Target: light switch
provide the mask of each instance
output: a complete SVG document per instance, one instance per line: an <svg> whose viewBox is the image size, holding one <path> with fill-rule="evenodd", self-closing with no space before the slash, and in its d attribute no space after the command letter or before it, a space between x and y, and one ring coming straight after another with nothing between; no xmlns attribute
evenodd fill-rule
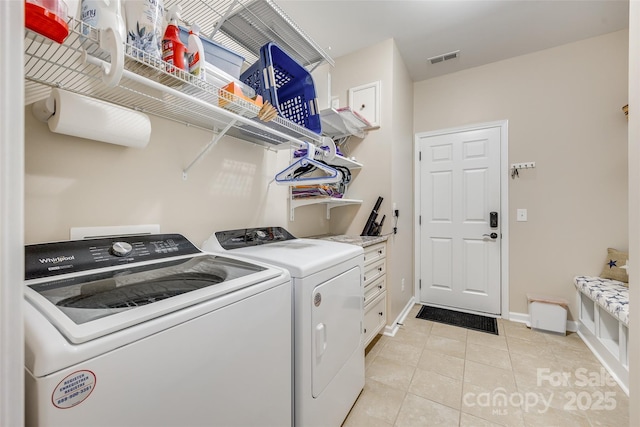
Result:
<svg viewBox="0 0 640 427"><path fill-rule="evenodd" d="M526 222L527 220L527 209L517 209L517 215L516 220L520 222Z"/></svg>

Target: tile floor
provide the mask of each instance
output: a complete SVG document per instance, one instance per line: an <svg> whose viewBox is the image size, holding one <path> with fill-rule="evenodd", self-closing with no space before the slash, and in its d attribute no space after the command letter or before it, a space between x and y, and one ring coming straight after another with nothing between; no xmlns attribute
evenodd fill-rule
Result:
<svg viewBox="0 0 640 427"><path fill-rule="evenodd" d="M367 347L365 387L342 427L479 426L585 426L628 426L628 397L617 385L582 341L574 332L565 337L531 330L521 323L498 320L499 336L414 318L421 306L415 305L395 337L379 336Z"/></svg>

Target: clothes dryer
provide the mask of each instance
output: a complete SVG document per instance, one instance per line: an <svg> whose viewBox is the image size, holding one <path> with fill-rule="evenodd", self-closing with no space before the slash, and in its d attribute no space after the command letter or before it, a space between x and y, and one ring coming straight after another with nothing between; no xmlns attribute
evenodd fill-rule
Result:
<svg viewBox="0 0 640 427"><path fill-rule="evenodd" d="M285 268L289 271L293 281L294 353L294 425L301 427L340 427L364 386L363 309L363 249L358 246L323 240L296 238L280 227L267 227L215 232L203 245L203 250L236 255Z"/></svg>

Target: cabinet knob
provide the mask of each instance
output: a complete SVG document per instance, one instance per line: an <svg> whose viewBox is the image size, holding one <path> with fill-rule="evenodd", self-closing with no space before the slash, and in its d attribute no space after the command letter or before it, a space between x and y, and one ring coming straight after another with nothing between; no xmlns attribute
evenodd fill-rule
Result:
<svg viewBox="0 0 640 427"><path fill-rule="evenodd" d="M382 267L379 267L378 270L380 272L382 272Z"/></svg>
<svg viewBox="0 0 640 427"><path fill-rule="evenodd" d="M367 280L365 275L364 277L363 275L363 281L366 281Z"/></svg>
<svg viewBox="0 0 640 427"><path fill-rule="evenodd" d="M382 316L383 316L383 312L379 312L379 315Z"/></svg>
<svg viewBox="0 0 640 427"><path fill-rule="evenodd" d="M381 256L383 252L384 251L380 250L378 252Z"/></svg>
<svg viewBox="0 0 640 427"><path fill-rule="evenodd" d="M382 285L378 285L378 288L381 289L382 289Z"/></svg>
<svg viewBox="0 0 640 427"><path fill-rule="evenodd" d="M365 335L367 331L365 327L364 331Z"/></svg>

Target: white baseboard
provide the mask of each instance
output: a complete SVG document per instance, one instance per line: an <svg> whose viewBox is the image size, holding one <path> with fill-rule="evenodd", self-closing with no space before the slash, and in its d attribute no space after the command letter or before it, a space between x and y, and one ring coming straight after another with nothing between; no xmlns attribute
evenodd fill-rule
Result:
<svg viewBox="0 0 640 427"><path fill-rule="evenodd" d="M411 309L415 304L414 297L411 297L404 308L391 326L387 325L384 331L384 335L393 337L397 332L399 328L399 325L403 324L406 317L409 313Z"/></svg>
<svg viewBox="0 0 640 427"><path fill-rule="evenodd" d="M578 330L579 325L578 322L574 321L567 321L567 331L573 332L577 332Z"/></svg>
<svg viewBox="0 0 640 427"><path fill-rule="evenodd" d="M528 312L527 314L519 313L509 312L509 314L506 320L507 320L520 323L525 323L529 328L530 326L530 318Z"/></svg>
<svg viewBox="0 0 640 427"><path fill-rule="evenodd" d="M509 316L506 320L515 322L524 323L528 326L526 327L531 327L530 318L529 313L521 313L509 312ZM578 322L574 321L567 320L566 325L566 330L570 332L578 332Z"/></svg>

